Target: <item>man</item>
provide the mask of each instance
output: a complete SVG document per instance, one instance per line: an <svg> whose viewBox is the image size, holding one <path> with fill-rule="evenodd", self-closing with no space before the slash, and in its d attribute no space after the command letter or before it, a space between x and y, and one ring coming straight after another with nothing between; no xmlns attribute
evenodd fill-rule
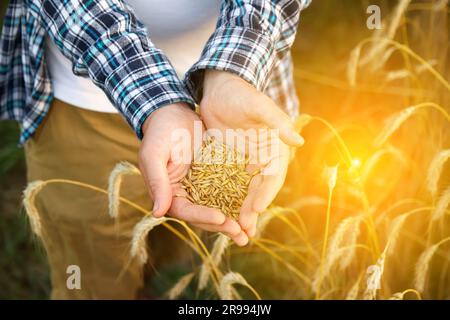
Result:
<svg viewBox="0 0 450 320"><path fill-rule="evenodd" d="M19 121L22 130L20 141L25 147L29 181L62 178L90 183L105 188L110 170L119 161L138 163L153 203L153 216L158 217L168 214L207 231L224 233L239 245L245 245L256 232L257 215L270 204L284 181L287 166L286 145L299 146L303 140L295 131L288 115L278 108L277 104L292 116L296 114L297 102L292 84L290 48L294 39L300 12L310 0L263 1L259 0L223 1L218 14L216 27L211 30L212 35L201 43L202 51L199 60L196 55L200 31L208 26L207 15L202 23L195 23L202 10L195 11L193 1L150 1L92 0L66 1L44 0L10 0L2 33L0 55L0 117ZM130 208L122 208L119 231L107 215L107 203L104 196L69 186L55 185L43 190L38 199L38 206L43 228L43 238L52 272L52 298L134 298L142 284L142 269L136 264L128 267L123 277L116 279L127 261L131 230L141 216ZM207 129L231 129L270 128L279 129L283 153L282 169L278 175L254 177L237 223L217 210L196 205L174 194L190 165L173 162L171 133L179 129L193 130L193 123L200 117L192 110L198 102L201 118ZM147 207L151 206L140 178L125 180L124 196ZM170 255L173 248L161 234L152 233L152 256L155 264ZM81 271L81 290L69 290L66 285L68 265L78 265ZM159 23L174 26L190 21L182 30L158 33ZM189 70L183 70L184 57L189 55L194 59ZM211 0L199 0L205 8L211 9ZM179 79L177 72L186 74L183 82ZM187 30L194 32L190 38L186 35ZM175 16L179 12L189 12L183 16ZM182 39L191 39L183 46ZM172 55L175 63L168 62Z"/></svg>

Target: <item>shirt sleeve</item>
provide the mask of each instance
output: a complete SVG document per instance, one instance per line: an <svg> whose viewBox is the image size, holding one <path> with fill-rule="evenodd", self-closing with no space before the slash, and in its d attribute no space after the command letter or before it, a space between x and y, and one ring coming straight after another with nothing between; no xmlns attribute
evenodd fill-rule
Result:
<svg viewBox="0 0 450 320"><path fill-rule="evenodd" d="M269 80L271 72L275 64L283 59L290 49L294 40L301 10L310 4L311 0L243 0L229 1L223 0L215 32L211 36L206 45L200 58L187 73L185 79L187 87L197 102L201 101L202 94L204 70L209 69L223 70L236 74L255 86L258 90L263 91Z"/></svg>
<svg viewBox="0 0 450 320"><path fill-rule="evenodd" d="M193 108L195 103L176 73L169 61L162 51L155 47L148 37L147 31L143 24L137 20L133 10L122 0L73 0L69 1L49 0L28 0L34 13L40 17L48 34L64 55L71 60L73 67L73 72L77 75L90 77L94 83L104 91L110 100L123 115L135 131L139 138L142 138L142 126L146 118L155 110L165 105L177 102L185 102Z"/></svg>

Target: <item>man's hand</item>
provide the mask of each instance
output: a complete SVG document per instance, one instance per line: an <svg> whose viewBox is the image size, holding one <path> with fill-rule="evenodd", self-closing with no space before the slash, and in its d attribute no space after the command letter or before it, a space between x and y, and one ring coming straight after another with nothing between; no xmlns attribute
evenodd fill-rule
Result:
<svg viewBox="0 0 450 320"><path fill-rule="evenodd" d="M183 129L190 133L190 139L194 138L194 122L200 120L196 113L182 103L178 103L171 105L165 106L155 111L148 117L143 126L144 137L139 152L139 165L146 185L154 202L153 213L154 217L161 217L168 212L172 216L208 231L224 233L239 245L246 245L249 239L238 223L227 217L219 210L193 204L182 196L185 192L180 182L189 170L190 164L173 159L173 149L178 148L176 153L192 154L192 140L185 146L186 150L179 150L180 144L174 138L172 134L177 130Z"/></svg>
<svg viewBox="0 0 450 320"><path fill-rule="evenodd" d="M247 168L249 172L254 172L256 168L260 169L276 163L279 168L271 174L259 174L253 178L249 186L249 192L242 206L239 221L241 226L251 238L256 232L257 215L266 209L273 200L284 182L287 170L289 158L289 146L299 146L303 145L303 139L295 130L290 118L268 97L239 77L228 72L212 70L205 70L203 97L200 106L201 117L207 129L220 129L224 135L225 129L240 129L245 130L254 129L258 130L265 129L279 129L279 137L266 139L246 137L247 148L251 153L247 155L256 162ZM272 146L280 146L272 158L260 161L259 154L250 154L254 152L259 153Z"/></svg>

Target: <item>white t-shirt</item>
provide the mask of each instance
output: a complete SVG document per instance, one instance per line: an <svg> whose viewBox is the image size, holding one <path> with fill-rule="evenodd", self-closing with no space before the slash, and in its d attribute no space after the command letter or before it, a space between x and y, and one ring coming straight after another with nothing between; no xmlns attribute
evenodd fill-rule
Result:
<svg viewBox="0 0 450 320"><path fill-rule="evenodd" d="M181 78L186 72L198 59L205 44L214 30L219 10L219 0L127 0L135 12L139 20L144 23L148 30L149 36L154 45L164 52ZM54 96L58 99L75 106L86 109L102 112L114 113L118 112L108 99L103 91L99 88L88 78L73 75L71 62L63 55L52 41L47 36L46 45L46 60L53 86Z"/></svg>

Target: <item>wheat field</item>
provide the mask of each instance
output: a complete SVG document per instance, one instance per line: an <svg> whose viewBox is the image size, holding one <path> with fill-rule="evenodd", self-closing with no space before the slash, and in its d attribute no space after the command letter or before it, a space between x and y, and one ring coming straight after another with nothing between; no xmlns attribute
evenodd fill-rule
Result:
<svg viewBox="0 0 450 320"><path fill-rule="evenodd" d="M145 236L155 228L168 228L191 247L194 257L191 269L172 281L163 296L169 298L256 299L450 299L450 90L448 1L421 1L398 0L383 8L383 29L364 33L364 37L348 45L339 59L335 57L337 65L335 75L307 68L306 62L296 65L295 75L301 99L303 90L310 93L302 100L302 114L295 122L305 139L306 145L297 151L291 163L286 183L273 205L259 217L257 236L244 248L235 247L224 235L198 235L184 223L171 218L154 219L146 209L135 207L143 213L143 219L135 228L130 250L130 259L138 259L143 265L147 260ZM35 233L39 235L39 215L32 201L46 185L53 183L69 183L109 195L112 220L120 214L120 205L135 205L120 196L120 182L130 174L139 174L139 170L128 164L119 164L112 173L109 190L102 190L79 182L58 180L35 182L26 189L24 202ZM294 57L304 56L311 43L306 43L293 48ZM300 32L299 37L307 33L307 20L302 22L306 30ZM363 18L366 1L361 1L361 14ZM182 232L173 225L182 225Z"/></svg>

